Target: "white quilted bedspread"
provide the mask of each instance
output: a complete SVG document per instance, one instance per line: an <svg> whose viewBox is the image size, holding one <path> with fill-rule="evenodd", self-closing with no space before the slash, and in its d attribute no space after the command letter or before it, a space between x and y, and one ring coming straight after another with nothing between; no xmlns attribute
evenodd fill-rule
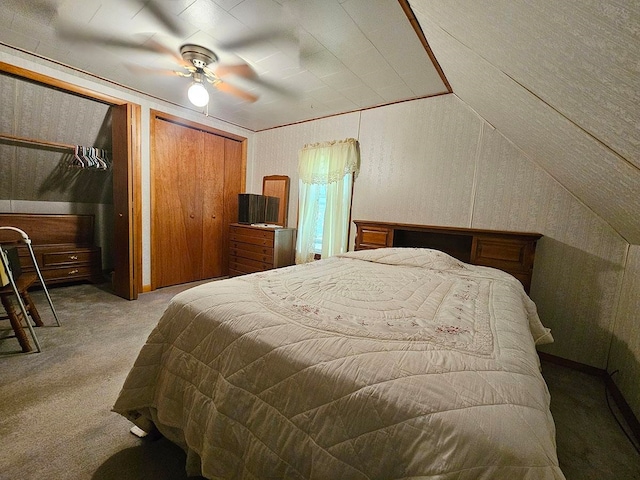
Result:
<svg viewBox="0 0 640 480"><path fill-rule="evenodd" d="M551 333L541 325L534 305L515 278L491 268L470 266L434 250L401 248L354 252L314 263L209 283L176 295L142 349L113 408L144 428L150 418L164 435L187 450L187 471L214 479L510 479L562 479L555 450L555 428L549 409L549 394L540 372L535 343L552 342Z"/></svg>

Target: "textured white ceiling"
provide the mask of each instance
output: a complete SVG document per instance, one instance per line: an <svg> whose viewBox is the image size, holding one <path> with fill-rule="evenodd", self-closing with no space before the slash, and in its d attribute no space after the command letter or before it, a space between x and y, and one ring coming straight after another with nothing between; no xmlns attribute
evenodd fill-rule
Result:
<svg viewBox="0 0 640 480"><path fill-rule="evenodd" d="M397 0L156 0L152 2L140 0L4 0L0 14L0 42L29 51L174 103L191 107L185 95L191 80L177 76L132 72L127 63L150 69L175 70L180 68L170 56L131 47L131 43L143 47L150 39L161 42L175 52L185 43L195 43L211 49L219 56L222 64L248 63L260 76L257 82L231 76L223 79L260 96L257 102L249 103L211 88L210 115L255 131L308 119L416 98L446 93L447 89ZM78 32L80 28L104 39L100 44L72 41L61 38L60 32ZM170 17L171 26L153 14L152 6L157 6ZM126 40L130 46L105 45L119 40ZM245 40L262 36L265 40L249 44ZM239 47L232 44L244 40L244 45Z"/></svg>

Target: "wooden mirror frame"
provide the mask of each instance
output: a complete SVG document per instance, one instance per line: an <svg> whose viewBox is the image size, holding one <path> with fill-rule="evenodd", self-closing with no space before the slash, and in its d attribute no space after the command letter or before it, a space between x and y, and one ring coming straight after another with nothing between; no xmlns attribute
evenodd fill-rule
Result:
<svg viewBox="0 0 640 480"><path fill-rule="evenodd" d="M278 221L274 223L283 227L287 226L289 192L290 180L288 176L282 175L271 175L269 176L264 176L263 179L262 195L278 197L280 199L279 202Z"/></svg>

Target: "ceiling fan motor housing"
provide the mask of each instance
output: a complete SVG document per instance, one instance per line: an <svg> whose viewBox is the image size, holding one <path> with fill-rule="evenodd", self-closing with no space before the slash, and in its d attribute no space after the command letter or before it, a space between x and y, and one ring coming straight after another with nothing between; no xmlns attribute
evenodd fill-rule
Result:
<svg viewBox="0 0 640 480"><path fill-rule="evenodd" d="M197 69L203 69L209 65L216 62L218 58L216 54L207 48L193 44L185 44L180 49L180 54L185 61L189 62Z"/></svg>

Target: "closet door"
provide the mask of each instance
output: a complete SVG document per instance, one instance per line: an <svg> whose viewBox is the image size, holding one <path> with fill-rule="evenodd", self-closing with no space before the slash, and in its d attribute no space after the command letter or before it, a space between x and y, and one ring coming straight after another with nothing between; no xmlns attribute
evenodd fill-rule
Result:
<svg viewBox="0 0 640 480"><path fill-rule="evenodd" d="M224 223L223 248L223 271L226 276L229 272L229 225L238 221L238 194L243 192L245 187L244 180L246 177L245 166L243 162L244 155L243 150L243 143L229 138L225 138L225 164L224 175L225 181L224 204Z"/></svg>
<svg viewBox="0 0 640 480"><path fill-rule="evenodd" d="M223 238L225 238L224 229L225 151L225 138L210 133L200 132L203 139L203 148L201 165L202 169L202 181L200 186L202 201L202 279L222 276L224 271L223 266L224 251Z"/></svg>
<svg viewBox="0 0 640 480"><path fill-rule="evenodd" d="M153 177L152 206L152 274L154 288L199 280L203 278L202 271L202 207L203 203L201 186L206 170L203 166L203 134L198 130L182 126L156 117L153 142L153 159L151 173Z"/></svg>
<svg viewBox="0 0 640 480"><path fill-rule="evenodd" d="M138 295L138 286L136 280L141 280L141 273L136 274L135 249L138 242L140 233L137 228L136 219L134 191L135 177L137 166L136 136L134 133L140 113L140 106L131 104L112 106L112 169L113 179L114 225L113 245L114 267L113 286L115 294L129 300L137 299Z"/></svg>

